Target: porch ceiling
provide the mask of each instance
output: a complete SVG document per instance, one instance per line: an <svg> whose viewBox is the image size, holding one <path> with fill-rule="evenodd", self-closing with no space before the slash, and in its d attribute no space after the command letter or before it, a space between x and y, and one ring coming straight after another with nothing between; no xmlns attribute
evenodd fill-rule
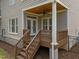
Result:
<svg viewBox="0 0 79 59"><path fill-rule="evenodd" d="M28 12L37 14L41 14L45 11L46 12L52 12L52 3L47 3L49 4L45 4L31 9L25 11ZM67 9L58 3L57 4L57 11L65 9Z"/></svg>

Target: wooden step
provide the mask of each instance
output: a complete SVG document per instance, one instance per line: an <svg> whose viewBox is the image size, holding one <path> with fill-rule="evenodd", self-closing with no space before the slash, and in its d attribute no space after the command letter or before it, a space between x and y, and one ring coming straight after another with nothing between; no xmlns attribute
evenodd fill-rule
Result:
<svg viewBox="0 0 79 59"><path fill-rule="evenodd" d="M32 55L33 53L33 51L32 50L28 50L28 55Z"/></svg>
<svg viewBox="0 0 79 59"><path fill-rule="evenodd" d="M22 50L20 51L26 52L26 48L22 48Z"/></svg>
<svg viewBox="0 0 79 59"><path fill-rule="evenodd" d="M30 59L30 55L28 55L28 59Z"/></svg>
<svg viewBox="0 0 79 59"><path fill-rule="evenodd" d="M18 55L17 58L18 59L26 59L22 56Z"/></svg>
<svg viewBox="0 0 79 59"><path fill-rule="evenodd" d="M37 45L34 43L30 46L35 47Z"/></svg>
<svg viewBox="0 0 79 59"><path fill-rule="evenodd" d="M18 54L24 57L26 57L26 53L22 51Z"/></svg>
<svg viewBox="0 0 79 59"><path fill-rule="evenodd" d="M39 47L41 45L39 44L40 40L39 40L39 34L41 33L40 32L35 36L36 38L33 39L30 43L28 42L27 44L26 41L24 42L24 48L22 48L18 56L17 56L18 59L23 59L24 58L24 59L33 59L33 58ZM28 47L27 47L28 46ZM26 49L27 48L27 49Z"/></svg>
<svg viewBox="0 0 79 59"><path fill-rule="evenodd" d="M38 43L40 41L36 40L34 42Z"/></svg>
<svg viewBox="0 0 79 59"><path fill-rule="evenodd" d="M35 46L31 46L29 50L34 50L35 48Z"/></svg>

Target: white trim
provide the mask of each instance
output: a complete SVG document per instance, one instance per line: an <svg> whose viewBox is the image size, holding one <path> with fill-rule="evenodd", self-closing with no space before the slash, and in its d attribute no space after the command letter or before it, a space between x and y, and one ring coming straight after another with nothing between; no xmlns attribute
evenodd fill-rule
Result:
<svg viewBox="0 0 79 59"><path fill-rule="evenodd" d="M5 35L5 37L10 38L17 40L19 40L21 37L14 35L15 36L11 35Z"/></svg>
<svg viewBox="0 0 79 59"><path fill-rule="evenodd" d="M65 9L57 11L57 13L59 13L67 11L68 10Z"/></svg>
<svg viewBox="0 0 79 59"><path fill-rule="evenodd" d="M22 11L28 10L34 8L45 4L53 2L51 1L53 0L48 0L42 3L40 3L36 5L32 6L28 8L22 9Z"/></svg>
<svg viewBox="0 0 79 59"><path fill-rule="evenodd" d="M47 30L50 30L50 26L49 22L51 18L51 16L49 17L44 16L46 17L42 17L41 24L42 22L41 29L42 30L44 30L43 25L44 27L43 22L43 20L46 19L47 21ZM46 25L45 24L45 26L46 26Z"/></svg>
<svg viewBox="0 0 79 59"><path fill-rule="evenodd" d="M31 15L40 16L40 14L38 14L30 12L24 12L29 15L30 14Z"/></svg>
<svg viewBox="0 0 79 59"><path fill-rule="evenodd" d="M57 11L57 13L61 13L66 11L68 10L65 9ZM47 14L52 14L52 12L50 12Z"/></svg>
<svg viewBox="0 0 79 59"><path fill-rule="evenodd" d="M34 16L35 17L37 18L35 19L29 18L27 17L26 23L28 19L29 20L31 21L31 35L35 35L38 31L38 17ZM36 22L36 33L33 33L33 23L34 19ZM28 26L27 23L26 25Z"/></svg>
<svg viewBox="0 0 79 59"><path fill-rule="evenodd" d="M56 41L55 43L51 43L51 45L58 45L58 43Z"/></svg>
<svg viewBox="0 0 79 59"><path fill-rule="evenodd" d="M51 51L52 56L51 59L55 59L55 47L54 46L56 45L53 45L53 42L55 44L57 42L57 2L54 0L53 2L52 0L52 53Z"/></svg>
<svg viewBox="0 0 79 59"><path fill-rule="evenodd" d="M16 32L16 26L19 26L17 25L19 24L16 25L16 20L17 22L18 24L18 21L17 17L13 17L9 19L8 22L8 33L13 34L17 34L19 32ZM12 30L12 27L10 28L9 26L11 25L12 26L12 24L9 24L9 21L13 22L12 21L13 18L15 21L15 32L10 31L12 32L9 31Z"/></svg>
<svg viewBox="0 0 79 59"><path fill-rule="evenodd" d="M57 42L57 37L55 36L57 36L56 32L57 34L57 3L55 2L53 2L52 7L52 41L53 43Z"/></svg>
<svg viewBox="0 0 79 59"><path fill-rule="evenodd" d="M10 34L17 35L19 33L11 32L7 32Z"/></svg>
<svg viewBox="0 0 79 59"><path fill-rule="evenodd" d="M52 0L48 0L42 3L36 4L38 5L30 6L32 7L22 9L22 11L28 10L39 6L49 3L52 3ZM69 9L68 7L59 0L56 0L56 2L57 2L66 8Z"/></svg>
<svg viewBox="0 0 79 59"><path fill-rule="evenodd" d="M24 11L22 9L22 30L21 28L22 32L22 33L21 33L23 37L23 32L24 26L24 19L25 21L24 16Z"/></svg>
<svg viewBox="0 0 79 59"><path fill-rule="evenodd" d="M59 0L56 0L56 2L57 2L63 6L64 7L68 9L70 8L68 7L63 3Z"/></svg>

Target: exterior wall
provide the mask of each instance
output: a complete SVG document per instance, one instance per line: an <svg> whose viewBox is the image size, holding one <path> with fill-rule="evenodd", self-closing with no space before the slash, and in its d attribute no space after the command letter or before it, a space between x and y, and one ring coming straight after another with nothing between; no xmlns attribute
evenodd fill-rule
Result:
<svg viewBox="0 0 79 59"><path fill-rule="evenodd" d="M59 31L63 31L67 30L67 14L65 10L64 12L58 13L57 16L57 30Z"/></svg>
<svg viewBox="0 0 79 59"><path fill-rule="evenodd" d="M57 31L63 31L67 30L67 14L65 10L64 12L58 13L57 16ZM39 31L40 30L41 30L43 25L42 22L42 18L44 17L40 16L36 16L39 18L35 20L38 20L38 27L37 25ZM26 14L24 15L25 21L25 28L28 29L26 27L27 23L26 19L27 20ZM51 17L51 15L47 16L45 17Z"/></svg>
<svg viewBox="0 0 79 59"><path fill-rule="evenodd" d="M30 0L24 0L26 1L16 3L13 5L9 5L9 0L1 0L1 8L2 22L2 28L6 29L5 30L5 36L8 37L15 39L20 39L18 38L22 37L23 24L22 17L22 9L24 9L30 7L34 5L36 5L45 1L48 1L46 0L32 0L28 1ZM78 16L79 18L78 14L79 16L79 7L78 6L79 2L78 4L79 0L74 1L76 0L61 0L63 3L69 7L68 14L68 21L67 19L68 27L68 32L69 30L68 34L71 35L77 35L77 33L79 32L79 28L78 25L79 27L79 23L78 20L79 22ZM17 17L19 21L18 24L19 22L18 28L19 26L19 29L18 32L19 30L18 34L12 34L8 33L8 22L11 17Z"/></svg>
<svg viewBox="0 0 79 59"><path fill-rule="evenodd" d="M79 19L79 15L78 17L79 13L79 5L78 7L79 3L78 4L79 0L74 1L76 0L61 0L65 5L69 7L68 12L68 27L69 35L77 35L77 34L79 31L79 21L78 23Z"/></svg>
<svg viewBox="0 0 79 59"><path fill-rule="evenodd" d="M78 35L79 29L79 5L78 7L79 3L78 4L79 0L61 0L65 5L69 7L68 12L67 16L68 14L68 21L67 19L68 25L68 35L74 35L72 36L77 35ZM69 45L70 43L69 47L70 45L70 49L75 43L74 39L72 38L70 39L69 40Z"/></svg>
<svg viewBox="0 0 79 59"><path fill-rule="evenodd" d="M1 0L0 1L0 17L1 15ZM0 19L1 21L1 17Z"/></svg>
<svg viewBox="0 0 79 59"><path fill-rule="evenodd" d="M22 14L22 9L23 9L36 5L45 1L48 1L46 0L25 0L22 2L15 3L14 5L9 5L9 0L1 0L1 7L2 21L2 28L6 29L5 30L5 36L10 38L14 38L11 40L16 39L20 39L18 38L22 37L22 32L23 34L22 30L23 32L23 27ZM17 17L19 21L17 22L19 23L18 28L19 29L18 32L19 30L18 34L14 34L8 33L8 22L11 17Z"/></svg>
<svg viewBox="0 0 79 59"><path fill-rule="evenodd" d="M0 17L1 15L1 0L0 1Z"/></svg>

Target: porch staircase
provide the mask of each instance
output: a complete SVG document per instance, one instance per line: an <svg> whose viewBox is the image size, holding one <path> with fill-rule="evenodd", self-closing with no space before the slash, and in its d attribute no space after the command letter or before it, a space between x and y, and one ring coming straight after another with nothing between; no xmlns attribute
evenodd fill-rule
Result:
<svg viewBox="0 0 79 59"><path fill-rule="evenodd" d="M16 56L15 59L33 59L34 56L39 48L40 46L40 31L36 34L30 42L28 42L28 45L26 44L26 46L25 47L23 47L20 49L19 53L16 53ZM17 51L16 52L17 52Z"/></svg>

